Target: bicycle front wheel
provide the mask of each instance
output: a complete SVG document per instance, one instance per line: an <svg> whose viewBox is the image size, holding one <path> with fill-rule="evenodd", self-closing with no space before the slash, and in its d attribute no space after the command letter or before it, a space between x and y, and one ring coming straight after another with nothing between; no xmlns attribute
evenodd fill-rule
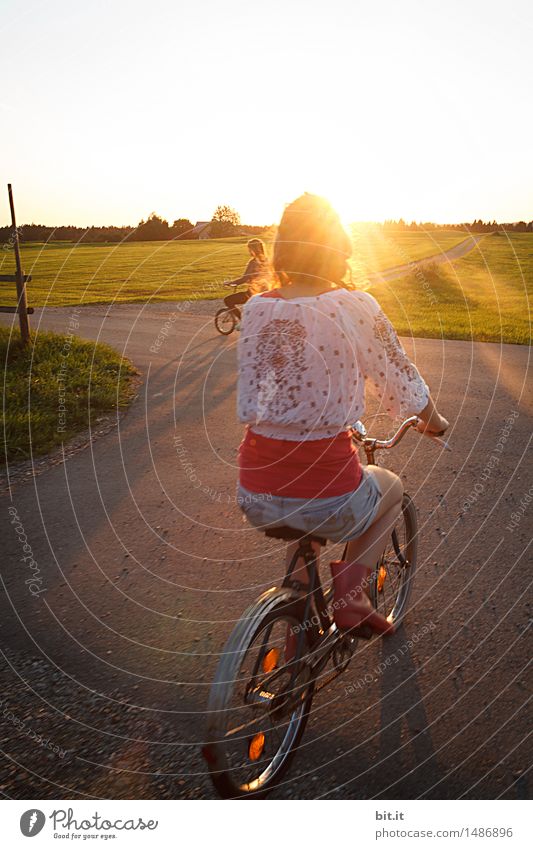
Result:
<svg viewBox="0 0 533 849"><path fill-rule="evenodd" d="M371 599L376 609L396 625L400 624L408 610L417 562L417 518L414 503L406 493L403 500L402 510L393 530L386 549L371 578Z"/></svg>
<svg viewBox="0 0 533 849"><path fill-rule="evenodd" d="M267 592L245 613L230 636L223 651L211 690L208 706L208 741L202 752L208 763L212 780L219 795L224 798L256 798L264 795L278 783L289 766L307 723L314 691L314 681L304 658L309 648L309 636L302 628L302 602L294 590L274 589ZM291 629L293 634L303 633L296 656L287 656L287 637Z"/></svg>
<svg viewBox="0 0 533 849"><path fill-rule="evenodd" d="M223 335L228 335L232 333L237 323L237 318L230 309L223 307L216 312L214 320L215 326L218 332Z"/></svg>

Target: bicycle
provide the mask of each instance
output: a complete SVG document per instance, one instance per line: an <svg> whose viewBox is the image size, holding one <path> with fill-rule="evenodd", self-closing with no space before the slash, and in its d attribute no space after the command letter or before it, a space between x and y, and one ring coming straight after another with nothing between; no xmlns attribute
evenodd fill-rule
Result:
<svg viewBox="0 0 533 849"><path fill-rule="evenodd" d="M214 319L215 327L220 334L225 335L229 335L234 331L241 320L242 314L237 305L230 307L225 305L216 312ZM237 288L237 284L231 283L225 283L224 286L231 288ZM250 297L250 293L246 293L246 298Z"/></svg>
<svg viewBox="0 0 533 849"><path fill-rule="evenodd" d="M369 639L374 635L365 624L347 632L338 631L333 618L333 586L322 589L312 542L325 547L328 541L318 534L301 532L286 526L265 529L266 536L299 544L281 586L268 589L244 613L225 644L211 688L208 704L207 742L202 749L215 789L222 798L256 798L264 796L280 781L295 754L307 724L314 694L344 672L353 657L359 638ZM391 534L391 540L371 576L369 589L372 602L376 609L398 626L407 612L417 562L417 518L413 500L405 493L401 513ZM412 426L419 424L419 419L415 415L405 420L390 440L380 440L367 436L363 423L357 422L352 429L352 439L364 448L367 463L375 464L377 451L394 448ZM299 558L304 560L308 575L308 590L304 593L300 584L290 578ZM295 654L289 658L283 656L289 628L297 636ZM332 669L322 677L331 659Z"/></svg>

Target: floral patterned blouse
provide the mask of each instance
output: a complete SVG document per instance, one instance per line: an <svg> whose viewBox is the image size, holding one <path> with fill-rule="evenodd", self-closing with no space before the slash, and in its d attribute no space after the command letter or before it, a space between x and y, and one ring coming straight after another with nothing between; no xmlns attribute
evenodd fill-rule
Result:
<svg viewBox="0 0 533 849"><path fill-rule="evenodd" d="M332 437L346 429L364 415L365 384L380 399L383 410L393 417L417 414L423 410L429 399L428 387L406 354L394 329L374 298L365 292L334 289L318 295L285 300L275 291L252 297L244 307L239 344L238 414L240 421L251 426L254 432L268 438L301 441Z"/></svg>

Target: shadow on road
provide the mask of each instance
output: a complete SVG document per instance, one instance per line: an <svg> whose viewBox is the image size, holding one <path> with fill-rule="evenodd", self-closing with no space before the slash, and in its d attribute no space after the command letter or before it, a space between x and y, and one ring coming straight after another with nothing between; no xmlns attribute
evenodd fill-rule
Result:
<svg viewBox="0 0 533 849"><path fill-rule="evenodd" d="M408 644L408 634L402 625L397 631L396 638L400 645L397 651L389 651L388 642L383 644L381 654L383 663L392 656L394 660L386 666L381 679L381 725L379 751L381 764L385 765L388 778L387 786L376 795L402 799L404 793L403 782L407 777L416 782L416 773L420 771L431 776L433 781L438 781L441 771L435 752L419 680L419 674ZM416 766L404 769L410 753ZM401 738L406 727L409 739Z"/></svg>

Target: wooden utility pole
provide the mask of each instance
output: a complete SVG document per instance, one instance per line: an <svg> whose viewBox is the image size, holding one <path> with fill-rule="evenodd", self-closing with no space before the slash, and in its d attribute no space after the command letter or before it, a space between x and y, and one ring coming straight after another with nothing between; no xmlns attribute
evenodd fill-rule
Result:
<svg viewBox="0 0 533 849"><path fill-rule="evenodd" d="M25 282L27 278L24 276L21 263L18 231L16 223L15 211L13 198L12 185L8 183L8 190L13 232L12 238L15 255L16 267L16 274L17 300L18 304L17 309L19 320L22 343L25 345L29 344L30 338L30 329L29 324Z"/></svg>

